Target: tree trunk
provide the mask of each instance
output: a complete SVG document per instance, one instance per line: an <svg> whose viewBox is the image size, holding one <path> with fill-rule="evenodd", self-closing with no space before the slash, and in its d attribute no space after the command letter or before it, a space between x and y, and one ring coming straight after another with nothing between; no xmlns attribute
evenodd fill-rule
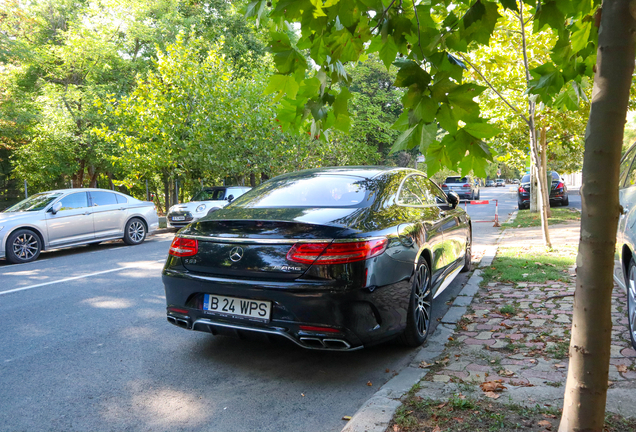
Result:
<svg viewBox="0 0 636 432"><path fill-rule="evenodd" d="M570 358L563 410L559 431L603 431L611 341L611 297L613 286L613 267L616 232L619 215L618 183L622 141L636 52L635 34L636 22L630 8L630 0L605 0L603 4L590 116L587 127L583 167L581 234L577 259L577 276L570 347Z"/></svg>
<svg viewBox="0 0 636 432"><path fill-rule="evenodd" d="M545 246L551 248L551 244L547 219L543 203L543 199L546 189L545 187L546 179L541 177L540 170L541 165L538 156L538 151L535 122L535 111L536 105L534 101L529 98L528 103L529 108L528 123L530 135L530 149L531 161L535 168L532 172L531 178L530 211L536 211L536 206L533 210L533 198L538 204L538 209L540 212L543 237ZM523 59L527 84L530 80L529 64L527 53L523 8L524 2L520 0L519 5L519 17L521 30ZM536 177L538 177L538 188L534 187L536 183Z"/></svg>
<svg viewBox="0 0 636 432"><path fill-rule="evenodd" d="M261 172L261 183L263 183L269 179L269 177L265 172Z"/></svg>
<svg viewBox="0 0 636 432"><path fill-rule="evenodd" d="M254 173L252 171L250 174L250 185L252 188L256 186L256 178Z"/></svg>
<svg viewBox="0 0 636 432"><path fill-rule="evenodd" d="M547 190L543 195L543 205L545 210L546 216L546 221L551 215L550 204L549 199L549 195L551 187L551 180L547 180L548 178L547 161L547 133L545 125L541 130L540 139L541 166L542 167L541 174L546 180L547 184Z"/></svg>
<svg viewBox="0 0 636 432"><path fill-rule="evenodd" d="M162 181L163 179L164 193L164 198L166 213L167 214L170 207L170 183L168 175L165 171L164 171Z"/></svg>

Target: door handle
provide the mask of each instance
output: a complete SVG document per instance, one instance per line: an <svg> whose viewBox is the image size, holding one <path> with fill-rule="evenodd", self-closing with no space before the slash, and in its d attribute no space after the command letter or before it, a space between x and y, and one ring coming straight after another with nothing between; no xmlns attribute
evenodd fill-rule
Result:
<svg viewBox="0 0 636 432"><path fill-rule="evenodd" d="M126 208L123 207L119 208L119 210L126 210L124 209Z"/></svg>
<svg viewBox="0 0 636 432"><path fill-rule="evenodd" d="M92 213L87 211L87 212L84 213L84 215L91 215Z"/></svg>

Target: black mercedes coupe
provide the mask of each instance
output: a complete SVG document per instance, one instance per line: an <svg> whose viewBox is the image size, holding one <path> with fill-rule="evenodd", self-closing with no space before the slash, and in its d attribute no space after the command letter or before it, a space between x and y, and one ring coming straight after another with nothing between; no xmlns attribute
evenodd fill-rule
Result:
<svg viewBox="0 0 636 432"><path fill-rule="evenodd" d="M241 336L248 332L285 337L304 348L328 350L353 350L395 338L410 346L421 346L430 332L432 302L461 271L470 270L472 233L470 217L458 205L459 197L451 191L448 196L422 173L413 169L389 167L338 167L307 170L278 176L249 191L226 207L207 216L179 231L171 245L162 276L166 294L168 322L183 328L219 334Z"/></svg>

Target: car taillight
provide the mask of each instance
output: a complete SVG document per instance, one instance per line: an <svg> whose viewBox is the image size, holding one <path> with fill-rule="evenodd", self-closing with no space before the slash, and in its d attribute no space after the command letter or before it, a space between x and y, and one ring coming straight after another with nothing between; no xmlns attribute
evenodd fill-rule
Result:
<svg viewBox="0 0 636 432"><path fill-rule="evenodd" d="M564 184L561 182L560 181L556 187L556 189L560 189L564 188Z"/></svg>
<svg viewBox="0 0 636 432"><path fill-rule="evenodd" d="M194 239L185 238L179 237L175 237L169 249L169 254L173 256L180 257L186 257L196 255L198 252L198 241Z"/></svg>
<svg viewBox="0 0 636 432"><path fill-rule="evenodd" d="M470 184L465 184L464 183L463 188L470 188L471 187Z"/></svg>
<svg viewBox="0 0 636 432"><path fill-rule="evenodd" d="M307 264L327 265L330 264L342 264L365 260L382 254L386 249L388 239L377 239L368 241L333 243L329 244L321 243L298 243L293 246L287 254L287 260Z"/></svg>
<svg viewBox="0 0 636 432"><path fill-rule="evenodd" d="M518 191L521 193L525 193L527 191L523 188L525 187L520 186L522 187L519 187Z"/></svg>
<svg viewBox="0 0 636 432"><path fill-rule="evenodd" d="M442 184L442 187L448 187L447 184L443 183L445 184Z"/></svg>

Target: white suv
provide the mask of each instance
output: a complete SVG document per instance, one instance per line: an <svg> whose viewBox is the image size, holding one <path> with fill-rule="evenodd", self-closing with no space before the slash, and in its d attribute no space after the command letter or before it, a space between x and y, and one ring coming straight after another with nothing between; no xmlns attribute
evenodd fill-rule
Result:
<svg viewBox="0 0 636 432"><path fill-rule="evenodd" d="M167 215L167 226L170 228L181 228L225 206L238 197L251 189L250 187L234 186L236 187L212 187L204 188L192 198L191 202L175 205L170 208Z"/></svg>

